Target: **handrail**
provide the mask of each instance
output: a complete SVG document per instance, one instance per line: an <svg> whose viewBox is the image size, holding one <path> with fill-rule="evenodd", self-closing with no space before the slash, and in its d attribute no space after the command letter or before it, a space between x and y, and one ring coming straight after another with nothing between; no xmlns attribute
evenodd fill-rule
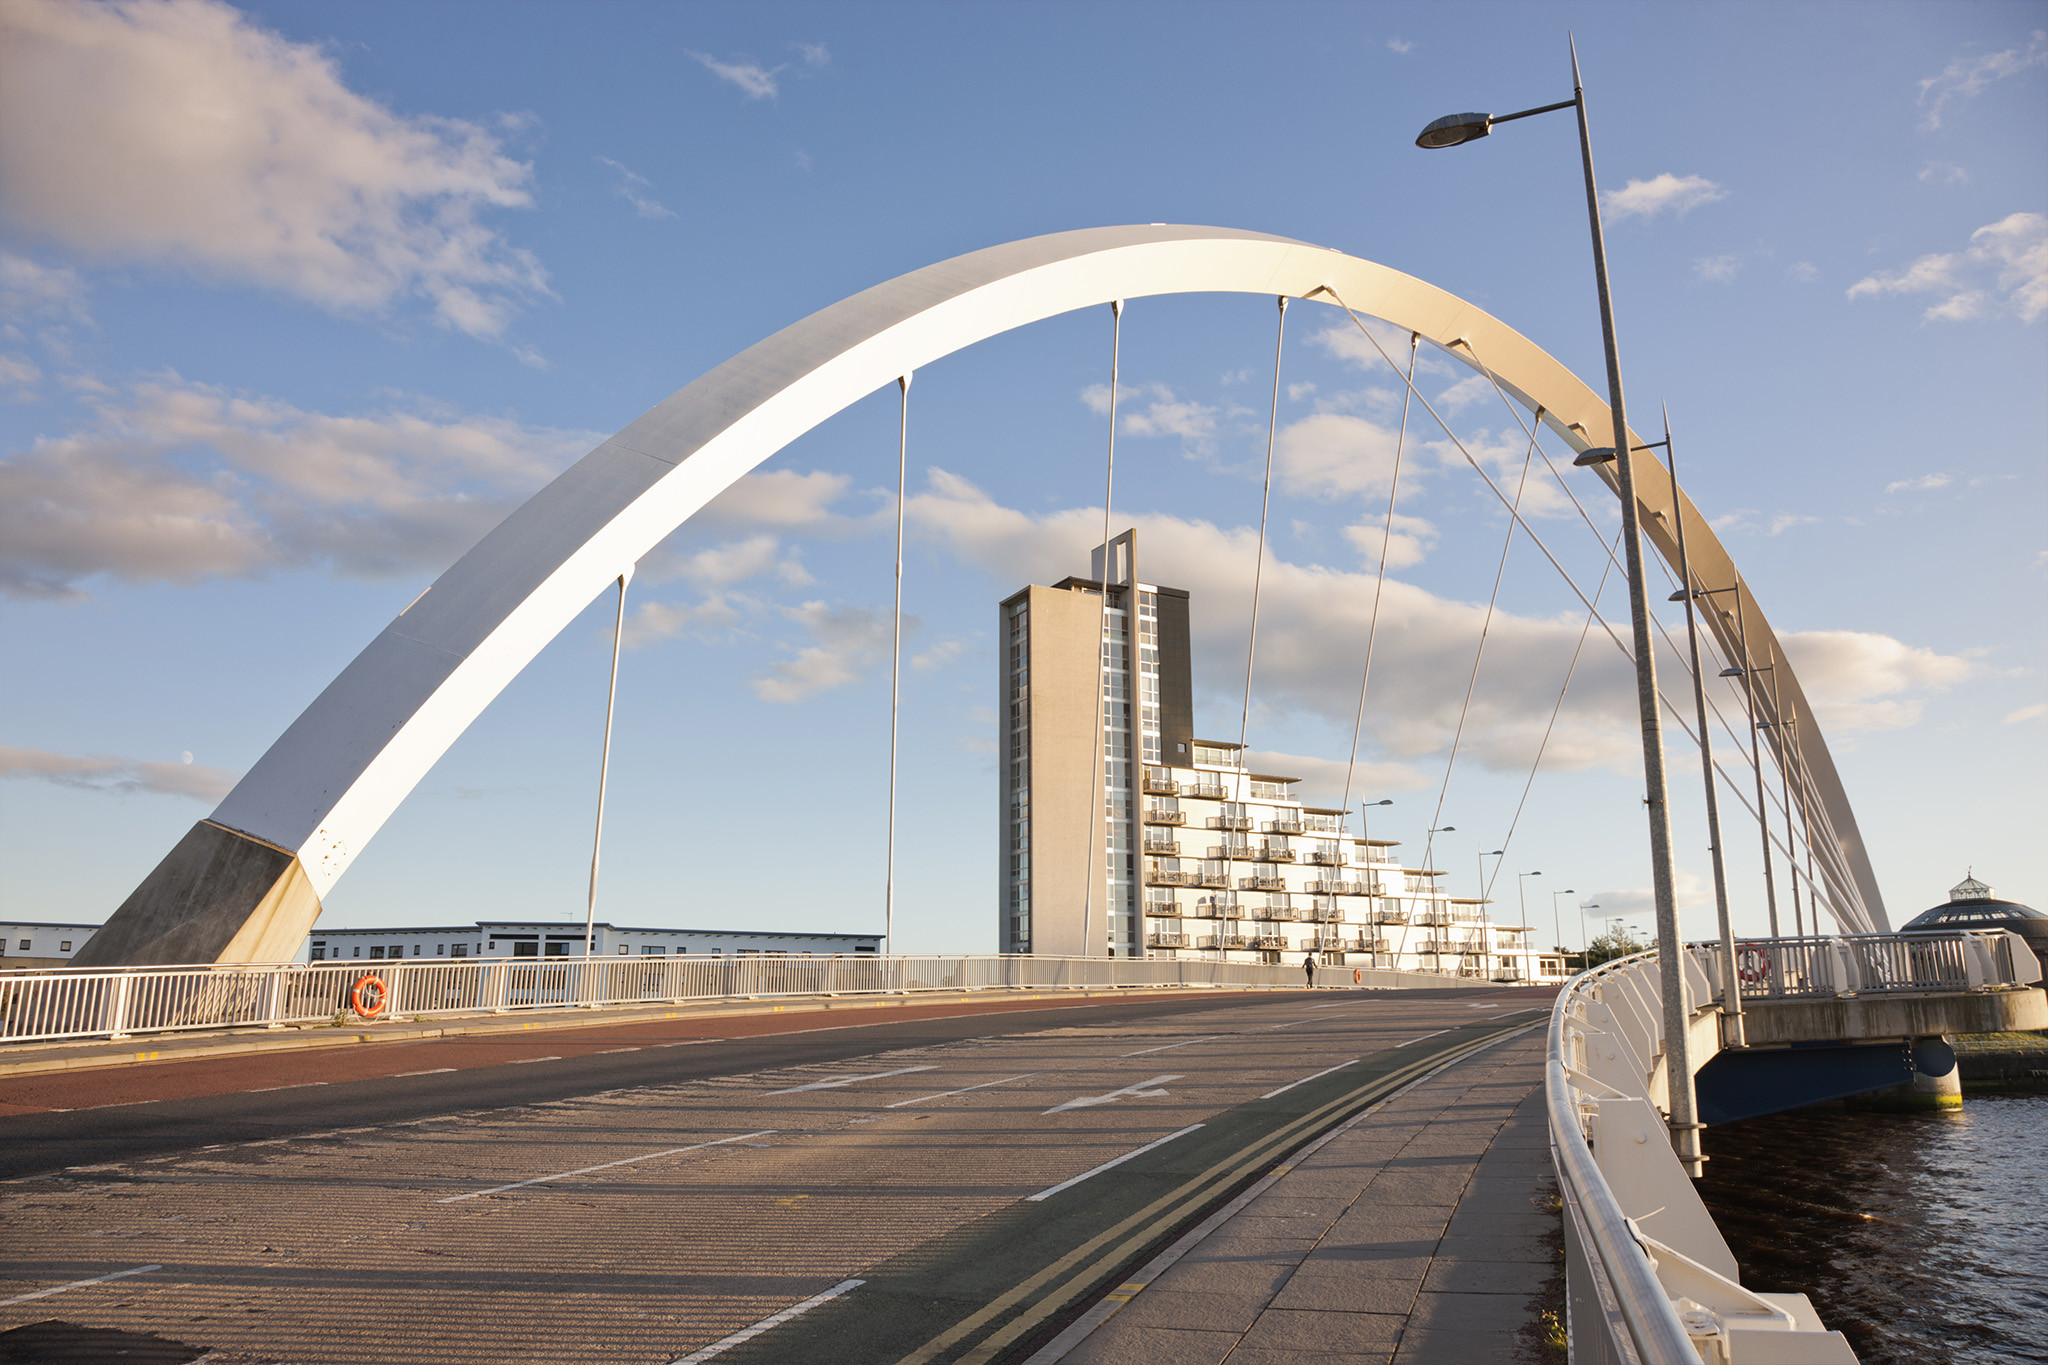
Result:
<svg viewBox="0 0 2048 1365"><path fill-rule="evenodd" d="M1645 1365L1698 1365L1700 1356L1657 1277L1648 1254L1635 1237L1585 1141L1564 1062L1564 1025L1570 1003L1585 987L1616 968L1655 959L1655 950L1605 964L1576 978L1557 993L1552 1010L1546 1048L1546 1095L1552 1152L1559 1179L1583 1221L1587 1238L1613 1291L1630 1338Z"/></svg>

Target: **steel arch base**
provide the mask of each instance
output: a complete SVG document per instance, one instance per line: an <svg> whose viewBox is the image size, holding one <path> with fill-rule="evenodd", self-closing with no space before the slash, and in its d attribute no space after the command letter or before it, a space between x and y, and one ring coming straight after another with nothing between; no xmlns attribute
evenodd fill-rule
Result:
<svg viewBox="0 0 2048 1365"><path fill-rule="evenodd" d="M1608 441L1608 406L1576 376L1513 329L1456 296L1384 266L1290 239L1234 229L1157 225L1087 229L1012 242L935 264L864 291L786 328L695 380L591 452L508 517L393 620L278 739L207 820L197 823L77 956L80 965L284 960L294 956L328 892L403 799L484 708L592 599L713 497L794 439L873 390L959 349L1037 320L1119 299L1178 293L1235 292L1304 298L1329 289L1354 309L1415 332L1490 373L1577 451ZM1675 517L1683 515L1695 576L1713 586L1738 582L1726 550L1689 502L1671 509L1668 476L1649 452L1638 451L1635 483L1652 543L1673 562ZM1851 896L1884 929L1882 901L1823 738L1809 723L1793 739L1839 837ZM1755 657L1776 643L1745 587L1740 589ZM1778 688L1803 717L1812 713L1780 652ZM1735 647L1726 622L1709 620L1727 649Z"/></svg>

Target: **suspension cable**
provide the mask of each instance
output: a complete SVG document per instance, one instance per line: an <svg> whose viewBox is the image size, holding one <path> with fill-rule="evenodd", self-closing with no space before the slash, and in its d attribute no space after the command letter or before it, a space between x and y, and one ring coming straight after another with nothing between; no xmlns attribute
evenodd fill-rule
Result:
<svg viewBox="0 0 2048 1365"><path fill-rule="evenodd" d="M1511 517L1508 523L1472 666L1430 828L1426 837L1422 865L1425 870L1431 866L1435 821L1441 818L1448 787L1461 746L1462 736L1487 643L1517 523L1517 517ZM1524 460L1511 511L1517 515L1536 444L1532 439Z"/></svg>
<svg viewBox="0 0 2048 1365"><path fill-rule="evenodd" d="M1590 611L1581 632L1551 714L1531 765L1529 774L1502 843L1502 854L1512 846L1512 841L1559 715L1594 620ZM1482 898L1490 901L1492 888L1500 873L1502 863L1497 861L1493 874L1482 887ZM1594 600L1597 605L1611 574L1611 565L1603 570L1602 576L1594 591Z"/></svg>
<svg viewBox="0 0 2048 1365"><path fill-rule="evenodd" d="M896 850L901 649L902 645L902 604L904 565L904 527L907 480L907 439L908 393L913 377L909 371L898 377L900 397L899 436L899 478L896 505L896 529L891 688L887 848L885 858L885 910L884 955L892 951L893 914L895 899L894 865Z"/></svg>
<svg viewBox="0 0 2048 1365"><path fill-rule="evenodd" d="M1100 609L1095 653L1096 663L1097 700L1093 724L1095 730L1093 784L1087 855L1093 868L1087 879L1082 930L1081 956L1091 957L1090 932L1094 894L1098 881L1102 883L1107 902L1108 878L1107 851L1097 849L1097 822L1106 815L1103 809L1107 801L1104 747L1104 728L1107 703L1102 656L1103 637L1107 634L1109 583L1113 559L1110 536L1120 352L1122 300L1112 300L1112 351L1109 396L1109 432L1105 476L1105 496L1103 542L1103 579L1099 585ZM1110 911L1105 904L1105 929Z"/></svg>
<svg viewBox="0 0 2048 1365"><path fill-rule="evenodd" d="M1286 312L1289 301L1288 296L1279 296L1272 392L1272 402L1263 481L1261 511L1247 651L1247 661L1237 760L1242 775L1236 797L1241 802L1249 795L1249 768L1246 756L1246 745L1261 592L1264 548L1266 539L1276 435Z"/></svg>
<svg viewBox="0 0 2048 1365"><path fill-rule="evenodd" d="M1388 498L1388 504L1378 562L1375 587L1349 759L1347 765L1342 806L1347 821L1376 637L1377 624L1385 579L1405 444L1405 437L1413 394L1413 378L1419 347L1419 333L1411 332L1411 353ZM1370 844L1366 856L1370 859Z"/></svg>

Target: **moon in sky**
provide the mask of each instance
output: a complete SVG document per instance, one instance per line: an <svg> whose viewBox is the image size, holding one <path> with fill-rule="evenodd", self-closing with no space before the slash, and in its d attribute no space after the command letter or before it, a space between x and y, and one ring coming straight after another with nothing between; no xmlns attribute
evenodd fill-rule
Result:
<svg viewBox="0 0 2048 1365"><path fill-rule="evenodd" d="M192 752L188 750L182 751L180 756L182 764L189 765L194 762L194 756Z"/></svg>

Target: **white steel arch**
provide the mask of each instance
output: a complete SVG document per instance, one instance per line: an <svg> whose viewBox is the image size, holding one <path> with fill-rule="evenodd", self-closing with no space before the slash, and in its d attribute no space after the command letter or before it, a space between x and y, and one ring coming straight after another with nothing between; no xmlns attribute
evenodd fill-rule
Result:
<svg viewBox="0 0 2048 1365"><path fill-rule="evenodd" d="M799 436L869 393L952 352L1025 324L1121 298L1227 291L1304 298L1327 287L1352 307L1478 360L1577 451L1604 441L1611 424L1606 402L1544 351L1484 311L1421 280L1338 251L1251 231L1195 226L1102 227L1021 240L940 262L871 288L789 326L693 381L592 451L508 517L393 620L304 711L211 814L188 834L90 942L81 963L283 960L295 953L323 898L399 804L481 711L586 605L714 496ZM1845 915L1868 915L1857 928L1887 928L1880 895L1823 737L1811 722L1789 728L1848 870ZM1638 452L1635 484L1652 544L1675 564L1669 477L1649 452ZM1740 587L1751 658L1775 657L1780 700L1803 720L1813 714L1761 611ZM1738 581L1728 552L1687 500L1682 507L1693 573L1710 588ZM1707 614L1727 653L1737 658L1732 622Z"/></svg>

